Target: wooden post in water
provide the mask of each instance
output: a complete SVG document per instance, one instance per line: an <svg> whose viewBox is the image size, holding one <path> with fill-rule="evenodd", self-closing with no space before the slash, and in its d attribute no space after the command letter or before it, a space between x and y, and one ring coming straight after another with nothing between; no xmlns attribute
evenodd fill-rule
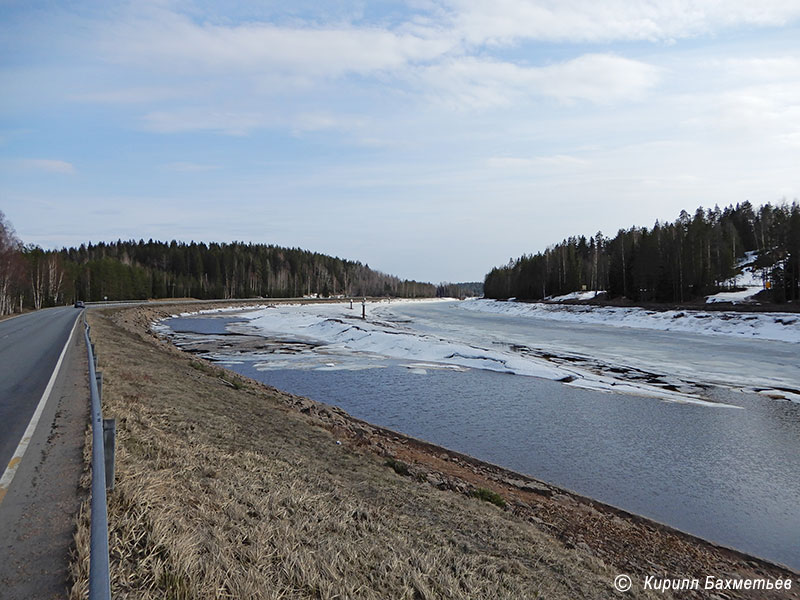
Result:
<svg viewBox="0 0 800 600"><path fill-rule="evenodd" d="M353 307L353 300L351 297L350 302L350 308L352 311Z"/></svg>
<svg viewBox="0 0 800 600"><path fill-rule="evenodd" d="M363 298L362 303L362 319L366 320L364 319L366 318L365 316L366 298Z"/></svg>

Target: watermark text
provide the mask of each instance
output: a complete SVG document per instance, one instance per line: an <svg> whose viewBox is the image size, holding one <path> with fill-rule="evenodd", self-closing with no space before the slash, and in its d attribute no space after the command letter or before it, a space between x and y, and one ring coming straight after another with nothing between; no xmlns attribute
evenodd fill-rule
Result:
<svg viewBox="0 0 800 600"><path fill-rule="evenodd" d="M792 578L725 578L709 575L703 578L688 577L678 578L647 576L642 580L642 589L662 592L673 591L696 590L791 590L793 583ZM630 576L623 574L616 576L613 587L620 592L626 592L632 588L634 582Z"/></svg>

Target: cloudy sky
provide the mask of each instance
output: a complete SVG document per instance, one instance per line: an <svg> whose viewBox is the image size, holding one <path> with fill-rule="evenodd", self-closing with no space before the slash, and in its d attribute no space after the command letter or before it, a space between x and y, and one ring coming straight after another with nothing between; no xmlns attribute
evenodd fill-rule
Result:
<svg viewBox="0 0 800 600"><path fill-rule="evenodd" d="M576 234L615 233L618 228L674 219L680 210L749 201L755 204L800 198L800 2L796 0L462 0L237 2L138 0L130 3L0 0L0 207L25 242L51 247L122 238L265 242L306 248L362 261L389 273L426 280L479 280L493 266Z"/></svg>

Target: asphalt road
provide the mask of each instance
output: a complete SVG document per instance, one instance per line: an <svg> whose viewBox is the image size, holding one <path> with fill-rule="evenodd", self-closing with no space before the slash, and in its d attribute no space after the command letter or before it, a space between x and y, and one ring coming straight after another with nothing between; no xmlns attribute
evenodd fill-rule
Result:
<svg viewBox="0 0 800 600"><path fill-rule="evenodd" d="M65 346L81 310L70 308L45 309L0 322L0 472L5 469L41 400L63 350L63 361L56 377L52 378L52 387L21 461L15 462L13 478L6 489L0 488L0 596L3 600L62 599L69 595L69 559L77 513L85 494L78 483L84 468L83 455L84 435L89 418L88 364L81 323L77 325L71 342Z"/></svg>
<svg viewBox="0 0 800 600"><path fill-rule="evenodd" d="M4 470L12 456L41 398L75 322L82 311L69 307L59 307L32 312L15 318L0 321L0 473Z"/></svg>

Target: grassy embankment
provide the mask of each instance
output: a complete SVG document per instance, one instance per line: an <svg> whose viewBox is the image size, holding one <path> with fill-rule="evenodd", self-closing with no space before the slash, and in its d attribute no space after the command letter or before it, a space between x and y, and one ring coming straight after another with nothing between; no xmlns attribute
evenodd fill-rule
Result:
<svg viewBox="0 0 800 600"><path fill-rule="evenodd" d="M619 572L689 576L694 572L786 575L779 569L701 544L696 540L571 495L509 479L513 474L348 418L342 411L277 391L218 368L157 340L146 331L151 319L169 308L91 310L89 317L104 379L104 415L117 418L117 479L109 501L112 591L115 598L605 598L614 597L613 578ZM84 596L88 566L88 516L85 509L78 523L72 599ZM635 587L627 597L670 598L670 594L645 593Z"/></svg>

